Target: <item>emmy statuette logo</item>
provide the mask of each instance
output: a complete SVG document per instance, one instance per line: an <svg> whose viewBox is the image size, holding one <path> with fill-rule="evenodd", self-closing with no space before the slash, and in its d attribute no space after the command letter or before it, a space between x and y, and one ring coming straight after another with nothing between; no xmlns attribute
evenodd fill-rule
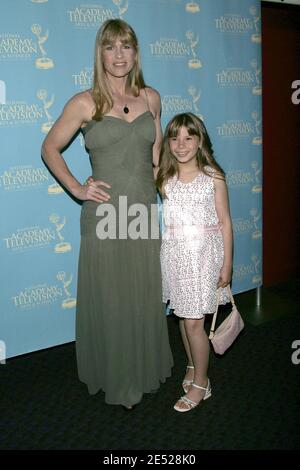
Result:
<svg viewBox="0 0 300 470"><path fill-rule="evenodd" d="M76 306L76 299L72 296L70 290L69 292L69 287L72 282L73 278L72 274L67 281L66 279L66 272L62 271L61 271L57 274L56 278L63 284L63 288L66 295L66 297L62 302L62 308L67 309L72 308Z"/></svg>
<svg viewBox="0 0 300 470"><path fill-rule="evenodd" d="M256 85L254 85L252 89L252 93L255 95L260 95L262 94L262 90L260 77L261 73L261 69L262 68L258 67L258 63L256 59L253 59L250 63L254 70Z"/></svg>
<svg viewBox="0 0 300 470"><path fill-rule="evenodd" d="M259 257L255 254L251 256L251 260L254 266L255 273L253 277L252 278L252 283L254 284L258 284L262 282L262 277L260 273L260 265L261 261Z"/></svg>
<svg viewBox="0 0 300 470"><path fill-rule="evenodd" d="M69 251L71 251L71 244L67 242L64 241L64 237L61 234L61 232L66 223L66 218L64 217L61 223L60 221L60 217L56 214L51 214L49 218L49 221L55 225L55 228L57 236L60 241L60 242L55 245L54 251L57 253L65 253Z"/></svg>
<svg viewBox="0 0 300 470"><path fill-rule="evenodd" d="M60 194L64 192L63 188L57 183L56 182L48 186L48 193L52 195Z"/></svg>
<svg viewBox="0 0 300 470"><path fill-rule="evenodd" d="M119 18L122 19L123 19L123 15L124 15L128 8L128 6L129 0L112 0L115 5L117 6L119 13Z"/></svg>
<svg viewBox="0 0 300 470"><path fill-rule="evenodd" d="M257 208L252 208L250 211L250 215L251 215L253 220L253 224L255 229L252 234L252 239L258 239L262 237L262 233L258 225L258 221L261 219L261 215L258 210Z"/></svg>
<svg viewBox="0 0 300 470"><path fill-rule="evenodd" d="M48 186L48 194L53 195L55 195L60 194L64 192L63 188L54 180L54 183Z"/></svg>
<svg viewBox="0 0 300 470"><path fill-rule="evenodd" d="M253 5L254 6L251 6L249 10L251 15L253 16L253 22L255 30L255 34L254 32L251 36L251 41L257 43L261 43L261 39L260 22L260 17L257 13L257 7Z"/></svg>
<svg viewBox="0 0 300 470"><path fill-rule="evenodd" d="M261 178L261 166L260 168L257 161L253 161L251 164L252 169L253 167L254 172L255 184L252 188L252 192L255 193L259 193L262 191Z"/></svg>
<svg viewBox="0 0 300 470"><path fill-rule="evenodd" d="M186 4L185 8L187 12L192 13L198 13L200 11L200 7L197 2L192 1L187 3Z"/></svg>
<svg viewBox="0 0 300 470"><path fill-rule="evenodd" d="M200 110L198 104L201 95L201 91L200 89L197 91L196 87L192 85L190 87L189 85L188 92L189 94L192 98L192 102L193 110L194 114L198 116L199 118L203 120L203 116L199 113Z"/></svg>
<svg viewBox="0 0 300 470"><path fill-rule="evenodd" d="M198 35L196 39L193 31L187 31L186 34L186 36L190 43L190 46L193 58L191 59L189 59L188 64L189 68L193 69L197 69L202 67L201 61L197 58L197 53L196 55L195 49L199 41L199 37Z"/></svg>
<svg viewBox="0 0 300 470"><path fill-rule="evenodd" d="M52 59L48 57L46 51L44 47L44 44L47 40L49 36L49 31L47 30L46 34L43 36L41 36L42 27L38 24L35 24L31 26L31 32L37 36L38 44L42 57L36 59L35 63L37 68L40 69L49 69L54 67L54 64Z"/></svg>
<svg viewBox="0 0 300 470"><path fill-rule="evenodd" d="M49 108L51 107L54 102L54 96L52 93L51 99L47 101L47 91L44 89L42 89L37 92L37 97L43 102L43 106L44 112L48 120L48 121L43 123L41 127L42 132L46 134L47 134L53 125L54 123L53 119L49 112Z"/></svg>
<svg viewBox="0 0 300 470"><path fill-rule="evenodd" d="M262 144L261 127L261 119L259 116L258 112L254 111L255 112L252 112L251 116L255 122L254 123L255 130L256 134L256 136L254 136L252 140L252 144L256 145L260 145Z"/></svg>

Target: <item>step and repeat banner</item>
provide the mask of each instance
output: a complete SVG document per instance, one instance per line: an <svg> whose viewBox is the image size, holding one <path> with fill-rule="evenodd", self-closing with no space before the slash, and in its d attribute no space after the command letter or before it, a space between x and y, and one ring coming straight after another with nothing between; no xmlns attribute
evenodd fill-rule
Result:
<svg viewBox="0 0 300 470"><path fill-rule="evenodd" d="M68 99L74 94L91 87L93 71L93 55L96 32L103 22L110 18L122 18L134 27L140 42L145 82L160 91L162 103L162 127L174 114L190 111L203 118L214 145L215 155L227 174L235 239L233 291L237 293L255 288L262 284L262 188L261 51L260 0L96 0L89 2L77 0L1 0L0 31L0 135L1 143L0 176L1 229L0 246L1 264L0 360L74 340L75 324L77 263L79 250L79 220L81 206L70 198L55 181L43 163L40 153L41 143ZM84 181L91 172L81 133L63 154L71 170L80 181Z"/></svg>

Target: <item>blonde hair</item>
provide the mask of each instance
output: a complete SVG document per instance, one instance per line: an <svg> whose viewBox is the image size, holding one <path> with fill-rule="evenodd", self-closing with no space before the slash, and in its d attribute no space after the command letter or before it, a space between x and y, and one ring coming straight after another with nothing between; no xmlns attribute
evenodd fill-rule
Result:
<svg viewBox="0 0 300 470"><path fill-rule="evenodd" d="M125 21L118 19L110 19L103 23L97 34L95 42L94 65L94 75L92 91L92 95L96 105L96 110L93 117L94 120L98 121L102 119L103 115L109 112L113 106L113 100L107 82L105 70L103 66L102 53L102 47L109 44L113 44L118 39L125 43L130 44L134 49L136 53L136 58L135 63L127 78L127 88L134 96L138 96L141 89L146 87L142 73L138 41L134 30Z"/></svg>
<svg viewBox="0 0 300 470"><path fill-rule="evenodd" d="M206 167L208 166L216 171L215 177L225 179L225 174L223 170L215 160L211 141L205 126L202 120L192 113L183 113L181 114L175 115L167 125L164 134L163 143L160 155L159 168L156 183L157 188L162 197L166 197L164 186L169 178L175 175L178 171L178 165L170 150L169 139L177 136L180 128L182 127L186 127L189 135L195 135L199 137L199 147L196 155L198 168L201 171L207 175L213 177L212 173L207 171Z"/></svg>

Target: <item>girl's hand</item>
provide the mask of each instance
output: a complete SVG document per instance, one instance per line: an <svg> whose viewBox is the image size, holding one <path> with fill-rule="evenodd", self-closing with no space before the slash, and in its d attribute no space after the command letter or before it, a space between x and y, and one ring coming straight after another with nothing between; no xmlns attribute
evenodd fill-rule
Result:
<svg viewBox="0 0 300 470"><path fill-rule="evenodd" d="M223 288L230 284L232 276L232 266L223 266L220 271L219 280L217 286L218 288L221 287Z"/></svg>
<svg viewBox="0 0 300 470"><path fill-rule="evenodd" d="M100 180L94 180L90 175L87 179L84 185L80 185L79 189L74 193L74 196L81 200L91 200L100 203L109 201L110 195L100 187L108 188L108 189L112 187L110 185Z"/></svg>

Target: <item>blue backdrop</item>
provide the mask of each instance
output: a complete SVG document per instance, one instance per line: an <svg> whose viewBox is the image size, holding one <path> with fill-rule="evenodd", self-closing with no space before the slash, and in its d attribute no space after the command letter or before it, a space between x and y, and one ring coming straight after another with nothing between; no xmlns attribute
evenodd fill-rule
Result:
<svg viewBox="0 0 300 470"><path fill-rule="evenodd" d="M121 17L133 26L140 40L144 75L147 83L160 91L162 102L162 128L173 115L180 112L191 111L203 118L213 142L216 157L227 174L235 239L233 289L235 293L255 288L262 283L262 242L261 69L260 0L252 0L95 0L92 4L73 0L2 0L0 22L0 127L1 149L0 172L1 218L1 279L0 345L9 357L74 340L75 324L77 261L79 248L79 224L80 206L65 193L48 172L39 155L42 141L61 111L64 104L72 95L91 86L94 42L97 29L106 19ZM82 182L91 172L88 158L80 134L64 155L72 172Z"/></svg>

